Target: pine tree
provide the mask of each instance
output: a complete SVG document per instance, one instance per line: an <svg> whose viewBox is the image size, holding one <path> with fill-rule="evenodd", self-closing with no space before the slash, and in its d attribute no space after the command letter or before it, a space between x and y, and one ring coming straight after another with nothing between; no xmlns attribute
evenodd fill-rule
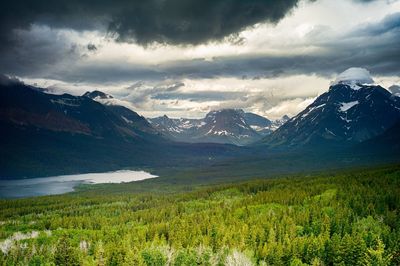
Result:
<svg viewBox="0 0 400 266"><path fill-rule="evenodd" d="M366 252L364 261L364 265L369 266L385 266L390 265L390 262L392 258L392 256L383 254L385 253L385 246L381 239L378 238L376 243L375 248L368 248L367 252Z"/></svg>
<svg viewBox="0 0 400 266"><path fill-rule="evenodd" d="M79 257L77 251L74 247L72 247L69 239L67 235L65 233L60 239L57 244L55 253L54 258L54 263L58 266L73 266L77 265L76 266L80 265L80 262Z"/></svg>

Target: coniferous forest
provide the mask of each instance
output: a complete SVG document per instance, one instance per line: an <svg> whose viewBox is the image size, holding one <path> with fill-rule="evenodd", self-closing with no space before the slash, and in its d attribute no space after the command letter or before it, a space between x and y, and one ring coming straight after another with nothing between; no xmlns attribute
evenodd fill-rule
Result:
<svg viewBox="0 0 400 266"><path fill-rule="evenodd" d="M303 265L400 265L400 215L398 211L400 204L400 166L391 166L365 170L355 170L338 173L315 174L311 176L297 176L274 179L255 180L238 183L193 187L170 192L161 188L155 192L132 193L129 185L114 191L111 185L96 186L76 192L62 195L0 201L0 259L1 265Z"/></svg>

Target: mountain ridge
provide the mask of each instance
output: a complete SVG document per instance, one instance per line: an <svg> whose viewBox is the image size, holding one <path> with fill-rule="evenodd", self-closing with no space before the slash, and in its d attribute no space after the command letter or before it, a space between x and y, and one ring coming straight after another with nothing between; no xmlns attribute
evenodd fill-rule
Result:
<svg viewBox="0 0 400 266"><path fill-rule="evenodd" d="M0 82L0 127L2 134L0 141L0 157L5 159L0 161L0 178L38 177L43 176L81 173L116 170L135 167L145 168L150 167L175 167L182 164L189 165L201 162L208 164L220 159L240 155L249 152L232 145L208 144L193 144L177 143L169 140L163 136L150 125L146 119L129 109L121 106L107 106L84 96L75 96L67 94L59 95L49 94L20 82Z"/></svg>
<svg viewBox="0 0 400 266"><path fill-rule="evenodd" d="M241 109L222 109L210 111L204 118L199 119L175 118L170 118L165 115L160 117L148 119L152 125L171 139L178 141L189 142L202 142L225 143L240 145L247 145L259 140L264 136L269 134L285 122L289 118L285 117L277 121L272 121L266 118L253 113L245 112Z"/></svg>

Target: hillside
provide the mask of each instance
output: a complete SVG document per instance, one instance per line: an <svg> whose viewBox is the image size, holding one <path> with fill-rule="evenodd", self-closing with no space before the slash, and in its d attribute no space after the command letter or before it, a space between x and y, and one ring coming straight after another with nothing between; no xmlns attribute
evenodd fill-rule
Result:
<svg viewBox="0 0 400 266"><path fill-rule="evenodd" d="M399 265L399 236L400 228L397 207L400 203L400 171L398 166L366 170L330 173L308 176L300 176L198 188L190 192L174 189L167 194L164 186L158 186L159 193L131 193L130 187L146 183L89 186L78 193L56 196L7 201L0 201L0 248L0 263L7 265L26 264L107 265L217 265Z"/></svg>

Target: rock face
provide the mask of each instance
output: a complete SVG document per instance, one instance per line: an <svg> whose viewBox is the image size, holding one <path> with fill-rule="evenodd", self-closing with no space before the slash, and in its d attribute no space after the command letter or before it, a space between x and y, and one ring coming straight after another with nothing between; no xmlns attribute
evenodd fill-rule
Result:
<svg viewBox="0 0 400 266"><path fill-rule="evenodd" d="M240 109L223 109L209 112L204 119L188 119L184 118L176 119L172 119L165 116L149 119L150 123L158 130L171 139L184 142L201 142L226 143L240 145L245 145L259 140L270 133L282 124L287 121L286 117L276 121L271 121L264 117L251 113L247 113Z"/></svg>
<svg viewBox="0 0 400 266"><path fill-rule="evenodd" d="M346 143L358 143L372 138L381 134L390 128L400 120L400 98L393 95L387 90L378 85L371 85L372 79L367 76L366 72L360 71L365 75L359 75L358 70L356 75L350 75L352 71L346 71L338 76L345 80L336 80L327 92L318 97L312 104L273 133L265 138L263 142L272 146L299 146L321 144L346 145ZM369 84L363 84L360 82L366 82Z"/></svg>

